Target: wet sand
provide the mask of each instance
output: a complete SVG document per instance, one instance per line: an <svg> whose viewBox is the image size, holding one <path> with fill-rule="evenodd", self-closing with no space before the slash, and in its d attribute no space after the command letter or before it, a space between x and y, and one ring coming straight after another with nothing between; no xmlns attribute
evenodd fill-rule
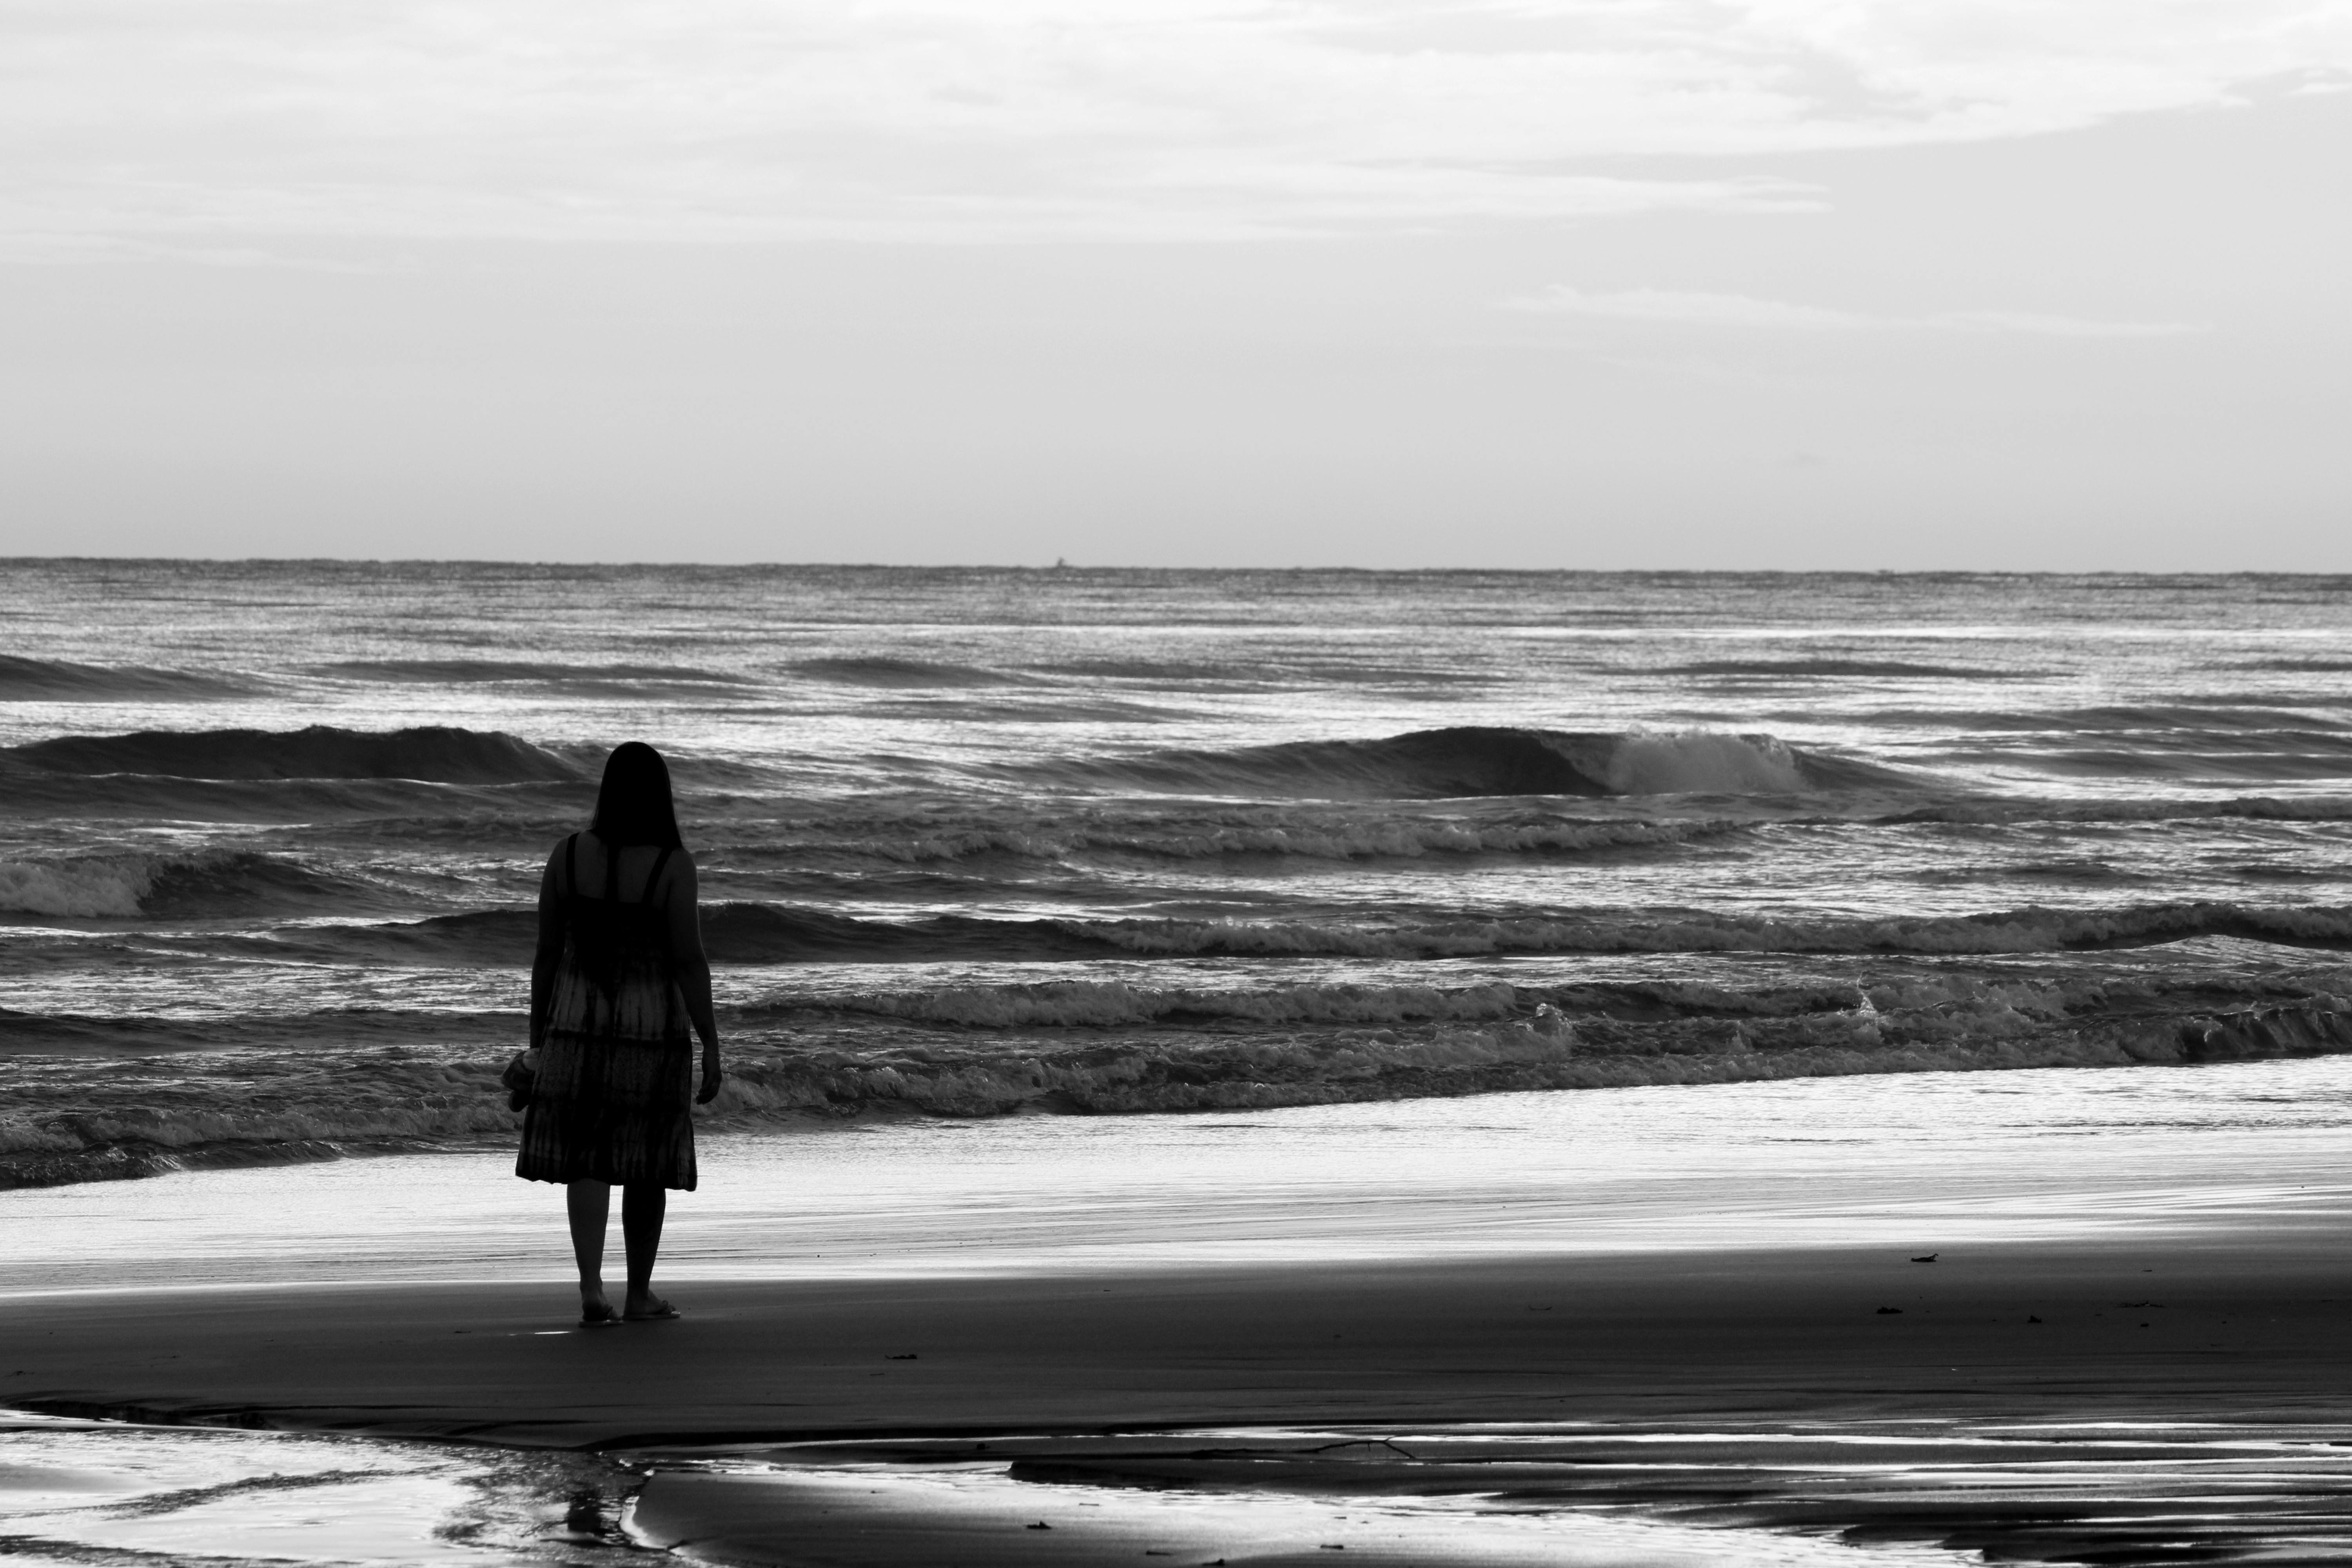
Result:
<svg viewBox="0 0 2352 1568"><path fill-rule="evenodd" d="M635 1539L712 1561L864 1563L1087 1562L1197 1550L1257 1564L1307 1560L1341 1538L1364 1560L1442 1563L1798 1561L1843 1547L1624 1521L1626 1502L1676 1503L1758 1484L1715 1461L1654 1496L1583 1495L1586 1473L1555 1459L1549 1533L1527 1518L1431 1516L1431 1495L1493 1486L1479 1470L1347 1477L1286 1467L1135 1479L1131 1458L1094 1477L1063 1458L1042 1478L1081 1487L1003 1485L1002 1466L1028 1435L1065 1440L1171 1432L1421 1434L1498 1423L1550 1432L1933 1433L1954 1424L2231 1424L2326 1443L2352 1396L2352 1247L2284 1234L2148 1236L1945 1251L1928 1264L1885 1247L1631 1253L1561 1258L934 1279L695 1281L676 1288L682 1321L590 1330L572 1324L564 1286L395 1284L60 1293L11 1300L0 1403L81 1414L562 1447L814 1442L784 1461L993 1463L994 1472L903 1468L849 1486L838 1469L745 1477L659 1468L633 1510ZM1947 1533L1900 1485L1895 1502L1784 1499L1709 1522ZM2007 1546L2047 1526L2044 1496L1981 1496L1959 1523ZM2061 1542L2130 1552L2150 1541L2144 1506L2122 1521L2074 1525ZM2212 1528L2243 1535L2287 1526L2208 1507ZM1227 1499L1175 1508L1169 1485Z"/></svg>
<svg viewBox="0 0 2352 1568"><path fill-rule="evenodd" d="M1866 1418L1997 1414L2074 1421L2141 1416L2276 1419L2340 1413L2352 1388L2352 1247L2296 1233L2286 1246L2257 1235L2076 1240L2049 1247L1973 1246L1923 1265L1891 1248L1814 1248L993 1278L697 1281L675 1288L682 1321L583 1330L561 1284L405 1284L77 1293L10 1301L0 1402L48 1409L570 1447L770 1438L1287 1424Z"/></svg>

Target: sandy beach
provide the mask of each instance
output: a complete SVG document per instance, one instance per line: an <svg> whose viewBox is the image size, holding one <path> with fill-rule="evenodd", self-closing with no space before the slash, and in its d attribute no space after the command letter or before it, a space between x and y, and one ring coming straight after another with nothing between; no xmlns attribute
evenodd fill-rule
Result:
<svg viewBox="0 0 2352 1568"><path fill-rule="evenodd" d="M1339 1546L1394 1563L1952 1562L1951 1550L2052 1562L2150 1562L2291 1541L2309 1562L2352 1555L2347 1400L2352 1400L2352 1173L2326 1131L2273 1108L2334 1104L2347 1071L2324 1061L2169 1075L1962 1075L1866 1089L1830 1083L1302 1110L1233 1122L1006 1122L712 1144L714 1190L679 1199L665 1276L682 1321L600 1329L575 1322L551 1191L510 1180L497 1152L179 1176L10 1195L12 1232L48 1269L11 1268L0 1405L64 1415L602 1456L611 1542L720 1563L1109 1562L1146 1554L1279 1564ZM1868 1138L1788 1150L1772 1178L1722 1183L1842 1095ZM1483 1163L1465 1171L1447 1129L1475 1122Z"/></svg>
<svg viewBox="0 0 2352 1568"><path fill-rule="evenodd" d="M1650 1254L1376 1267L1317 1265L1192 1273L795 1282L698 1280L673 1292L689 1316L679 1322L588 1330L572 1325L560 1285L383 1285L61 1295L13 1300L6 1373L12 1405L154 1420L236 1422L562 1447L1249 1425L1677 1420L1854 1420L1988 1414L2051 1420L2335 1418L2352 1392L2352 1249L2255 1237L1973 1248L1925 1266L1884 1249Z"/></svg>
<svg viewBox="0 0 2352 1568"><path fill-rule="evenodd" d="M2352 1379L2343 1314L2352 1300L2352 1248L2260 1235L1972 1247L1924 1265L1886 1248L1821 1248L1087 1275L803 1281L700 1279L677 1289L683 1321L589 1331L567 1323L561 1286L397 1284L58 1294L11 1302L7 1403L64 1414L630 1452L655 1471L630 1515L635 1539L721 1563L1097 1562L1131 1557L1164 1536L1272 1563L1329 1521L1255 1518L1273 1491L1298 1509L1339 1494L1355 1505L1493 1490L1496 1453L1431 1463L1430 1435L1509 1433L1547 1485L1551 1510L1716 1509L1706 1523L1864 1531L1894 1516L1915 1540L2051 1538L2047 1474L2025 1500L1978 1479L1969 1510L1937 1513L1915 1478L1881 1495L1825 1499L1778 1459L1754 1469L1764 1439L2041 1430L2111 1441L2118 1430L2186 1428L2321 1442L2339 1436ZM1657 1542L1578 1543L1456 1531L1407 1537L1400 1562L1767 1561L1719 1529L1679 1557ZM2128 1508L2059 1508L2059 1546L2133 1553L2179 1535L2177 1519L2148 1534L2160 1498ZM1626 1475L1588 1450L1597 1436L1648 1442L1704 1435L1709 1449L1667 1475ZM1061 1483L992 1499L907 1496L1013 1463L1013 1478ZM1131 1505L1177 1489L1205 1501L1191 1522L1071 1500L1105 1488ZM784 1475L706 1475L714 1444L789 1465ZM1264 1447L1244 1475L1192 1461L1205 1446ZM2208 1521L2240 1537L2281 1500L2266 1484L2256 1507ZM1335 1469L1318 1451L1353 1437L1380 1467ZM1986 1454L1932 1455L1948 1467L1986 1468ZM2074 1445L2043 1459L2080 1466L2098 1458Z"/></svg>

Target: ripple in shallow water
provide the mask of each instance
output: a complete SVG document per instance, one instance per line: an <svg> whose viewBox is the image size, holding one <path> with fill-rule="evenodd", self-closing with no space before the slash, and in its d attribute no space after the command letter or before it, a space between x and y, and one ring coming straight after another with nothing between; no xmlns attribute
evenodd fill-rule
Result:
<svg viewBox="0 0 2352 1568"><path fill-rule="evenodd" d="M0 1556L32 1562L163 1568L219 1568L227 1563L475 1564L484 1568L564 1563L593 1568L645 1558L616 1530L622 1503L641 1479L623 1466L583 1456L518 1452L355 1436L148 1427L0 1414Z"/></svg>

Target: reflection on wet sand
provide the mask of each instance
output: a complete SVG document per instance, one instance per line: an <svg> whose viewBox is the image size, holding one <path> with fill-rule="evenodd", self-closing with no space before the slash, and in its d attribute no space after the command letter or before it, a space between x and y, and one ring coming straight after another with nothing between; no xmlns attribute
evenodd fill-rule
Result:
<svg viewBox="0 0 2352 1568"><path fill-rule="evenodd" d="M1937 1420L1696 1426L1516 1423L1423 1428L1263 1428L645 1448L592 1455L333 1436L161 1427L16 1415L0 1419L0 1553L24 1562L190 1568L234 1562L460 1563L611 1568L667 1555L719 1564L1030 1564L1153 1559L1279 1567L1345 1550L1349 1563L1648 1568L1727 1564L1890 1567L1975 1561L2065 1563L2352 1562L2352 1426L2146 1422L2049 1424Z"/></svg>
<svg viewBox="0 0 2352 1568"><path fill-rule="evenodd" d="M344 1436L163 1427L0 1412L0 1555L21 1562L182 1568L233 1563L532 1565L560 1561L590 1568L636 1557L615 1524L635 1477L621 1467L590 1457Z"/></svg>
<svg viewBox="0 0 2352 1568"><path fill-rule="evenodd" d="M1504 1424L1429 1430L1256 1430L752 1448L720 1454L639 1454L654 1473L628 1516L633 1536L716 1562L914 1563L951 1548L963 1563L1089 1562L1141 1555L1267 1564L1344 1548L1350 1561L1450 1564L1913 1563L1967 1561L2111 1563L2352 1561L2352 1428L2114 1422L2074 1426L1923 1420L1714 1430ZM1024 1542L1013 1532L1044 1524L1054 1539Z"/></svg>

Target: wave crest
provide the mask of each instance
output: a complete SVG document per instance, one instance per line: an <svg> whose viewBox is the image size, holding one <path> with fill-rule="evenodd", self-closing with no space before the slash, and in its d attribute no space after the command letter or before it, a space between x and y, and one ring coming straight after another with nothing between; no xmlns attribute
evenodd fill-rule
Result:
<svg viewBox="0 0 2352 1568"><path fill-rule="evenodd" d="M370 895L356 883L286 859L253 852L208 850L180 856L127 853L78 857L0 860L0 912L72 919L214 918L255 914L290 914L305 909L344 910Z"/></svg>
<svg viewBox="0 0 2352 1568"><path fill-rule="evenodd" d="M1255 992L1091 985L971 986L729 1013L730 1081L711 1110L718 1126L747 1131L870 1115L1185 1112L1485 1093L2016 1068L2165 1065L2352 1052L2352 1002L2285 977L2243 983L2237 1006L2218 1007L2210 983L2118 977L1973 976L1932 972L1746 991L1669 981L1545 987L1284 986ZM360 1019L322 1016L285 1025L308 1048L204 1049L171 1056L167 1067L90 1074L85 1050L14 1058L10 1105L0 1116L0 1187L58 1184L203 1166L277 1163L509 1137L514 1123L494 1075L521 1020L485 1015L447 1032L438 1016L419 1016L407 1034L352 1033Z"/></svg>
<svg viewBox="0 0 2352 1568"><path fill-rule="evenodd" d="M1591 733L1463 725L1379 739L1297 742L1223 751L1171 751L1129 758L1065 762L1044 771L1062 782L1097 786L1108 784L1169 793L1373 799L1430 799L1541 795L1592 797L1669 794L1785 795L1811 791L1899 786L1907 781L1895 771L1854 760L1801 752L1769 735L1696 731Z"/></svg>
<svg viewBox="0 0 2352 1568"><path fill-rule="evenodd" d="M1689 732L1669 735L1637 733L1622 738L1610 754L1605 769L1610 793L1620 795L1679 794L1780 795L1801 793L1811 783L1792 749L1773 737Z"/></svg>
<svg viewBox="0 0 2352 1568"><path fill-rule="evenodd" d="M153 885L154 860L146 856L127 856L0 861L0 911L65 918L137 918L143 913L142 902Z"/></svg>
<svg viewBox="0 0 2352 1568"><path fill-rule="evenodd" d="M247 683L207 673L133 666L99 666L0 654L0 700L19 701L195 700L215 700L246 694L253 689Z"/></svg>
<svg viewBox="0 0 2352 1568"><path fill-rule="evenodd" d="M950 914L895 921L772 904L722 900L703 906L703 943L715 963L744 964L1079 961L1118 956L1164 957L1468 958L1513 954L1742 953L1986 956L2144 948L2198 939L2230 938L2286 947L2352 952L2352 906L2260 907L2230 902L2150 903L2085 909L2025 908L1963 915L1783 917L1704 911L1601 910L1384 920L994 919ZM410 963L527 963L536 934L530 909L502 909L397 921L293 927L277 937L290 951ZM112 888L110 861L90 874L93 887ZM320 903L347 894L332 884L320 885ZM89 913L123 913L120 904ZM86 912L58 907L37 912Z"/></svg>
<svg viewBox="0 0 2352 1568"><path fill-rule="evenodd" d="M2259 908L2223 901L2080 910L2034 908L1953 916L1790 918L1706 912L1661 916L1639 912L1534 914L1378 924L1337 921L1139 921L1052 922L1066 931L1129 952L1174 955L1279 955L1382 958L1468 957L1512 953L1744 952L1987 955L2146 947L2200 938L2229 937L2293 947L2352 950L2352 907Z"/></svg>
<svg viewBox="0 0 2352 1568"><path fill-rule="evenodd" d="M557 754L506 733L436 726L373 732L317 724L293 732L245 730L142 731L118 735L70 735L0 750L0 756L46 772L72 774L135 773L208 780L300 779L402 779L456 784L577 781L578 771Z"/></svg>

